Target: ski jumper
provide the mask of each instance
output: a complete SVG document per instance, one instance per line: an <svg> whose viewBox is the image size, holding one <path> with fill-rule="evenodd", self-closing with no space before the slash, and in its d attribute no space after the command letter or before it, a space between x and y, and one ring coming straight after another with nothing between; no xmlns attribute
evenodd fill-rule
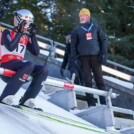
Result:
<svg viewBox="0 0 134 134"><path fill-rule="evenodd" d="M47 76L47 69L42 65L35 65L30 61L28 61L24 60L24 56L27 48L33 55L38 55L39 53L39 48L36 37L35 35L31 36L31 38L30 38L25 34L19 33L21 32L16 32L13 30L11 30L5 29L2 34L1 43L1 67L2 67L16 71L16 74L12 77L9 80L3 92L0 97L0 101L4 98L9 95L15 95L21 86L26 82L29 75L33 76L33 79L30 85L22 98L20 103L23 104L27 99L34 98L37 96L42 86L42 82L46 80Z"/></svg>

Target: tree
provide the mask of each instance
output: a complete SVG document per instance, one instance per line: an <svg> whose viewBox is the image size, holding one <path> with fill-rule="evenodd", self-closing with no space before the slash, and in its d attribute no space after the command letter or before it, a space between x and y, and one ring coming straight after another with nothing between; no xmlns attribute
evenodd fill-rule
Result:
<svg viewBox="0 0 134 134"><path fill-rule="evenodd" d="M2 20L4 22L13 25L13 16L12 11L24 8L28 9L34 14L35 18L35 22L37 25L39 29L38 34L50 38L59 42L65 43L65 35L75 27L79 22L79 16L78 18L79 10L83 7L88 8L91 12L91 18L93 22L97 23L102 26L102 27L105 31L107 35L108 41L108 45L109 59L113 60L122 64L132 67L134 67L134 59L133 61L134 53L133 54L134 46L134 24L133 26L134 21L133 17L134 7L134 1L132 0L120 0L116 1L110 0L76 0L20 0L15 2Z"/></svg>

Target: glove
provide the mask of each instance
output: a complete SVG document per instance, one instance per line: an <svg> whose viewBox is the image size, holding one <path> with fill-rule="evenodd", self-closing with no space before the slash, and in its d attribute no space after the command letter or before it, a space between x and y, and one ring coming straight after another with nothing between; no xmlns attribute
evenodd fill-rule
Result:
<svg viewBox="0 0 134 134"><path fill-rule="evenodd" d="M36 34L37 32L37 26L33 23L32 23L29 28L29 32L31 36Z"/></svg>
<svg viewBox="0 0 134 134"><path fill-rule="evenodd" d="M26 31L25 27L24 29L26 22L24 19L18 26L18 28L17 26L18 32L23 33L27 32Z"/></svg>
<svg viewBox="0 0 134 134"><path fill-rule="evenodd" d="M61 67L60 72L63 78L64 74L64 69L65 68Z"/></svg>
<svg viewBox="0 0 134 134"><path fill-rule="evenodd" d="M100 53L99 58L100 63L105 65L107 60L107 54L105 53Z"/></svg>

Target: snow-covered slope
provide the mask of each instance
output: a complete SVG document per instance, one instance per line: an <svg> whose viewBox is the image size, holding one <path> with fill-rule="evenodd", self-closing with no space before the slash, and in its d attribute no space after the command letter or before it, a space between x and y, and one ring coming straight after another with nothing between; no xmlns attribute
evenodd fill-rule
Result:
<svg viewBox="0 0 134 134"><path fill-rule="evenodd" d="M1 122L0 123L1 133L4 134L25 134L63 134L69 133L71 134L75 133L80 134L86 134L90 133L95 134L103 133L105 132L91 125L84 125L72 122L73 121L67 121L63 119L55 119L50 116L45 117L41 116L28 112L26 112L12 108L9 107L4 105L0 105L0 114L1 112L0 118Z"/></svg>
<svg viewBox="0 0 134 134"><path fill-rule="evenodd" d="M2 104L0 104L0 133L3 134L50 134L75 134L73 133L82 134L107 134L105 131L99 128L80 118L64 110L49 102L45 99L47 97L42 93L40 93L38 97L36 99L36 104L39 108L40 107L46 112L45 115L40 115L40 113L37 114L30 111L24 110L19 110L15 108L10 107ZM17 104L20 98L23 94L25 91L25 89L21 88L18 92L15 97L15 103ZM4 89L5 84L2 80L1 82L0 80L1 86L0 94L1 94L3 87Z"/></svg>

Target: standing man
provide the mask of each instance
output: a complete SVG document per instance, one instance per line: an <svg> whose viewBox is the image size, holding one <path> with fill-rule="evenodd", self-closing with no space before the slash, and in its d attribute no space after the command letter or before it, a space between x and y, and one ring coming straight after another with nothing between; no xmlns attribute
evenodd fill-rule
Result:
<svg viewBox="0 0 134 134"><path fill-rule="evenodd" d="M74 30L71 37L72 44L71 47L71 57L75 60L73 61L78 61L78 59L81 63L82 74L83 76L85 86L90 87L92 87L92 71L98 89L105 90L105 84L103 78L102 68L101 65L106 63L107 55L107 42L105 33L103 31L100 26L91 22L91 19L90 12L88 9L84 8L79 12L80 23ZM86 95L87 99L88 105L91 106L95 105L96 101L93 97L93 95L87 93ZM105 104L105 99L104 97L100 97L100 102L103 104Z"/></svg>
<svg viewBox="0 0 134 134"><path fill-rule="evenodd" d="M16 74L12 77L9 80L3 92L0 97L0 102L10 105L12 105L13 104L14 96L22 85L26 82L29 75L33 76L33 79L29 87L20 101L20 105L24 105L28 107L34 108L35 107L34 100L35 98L38 94L41 89L43 80L46 80L48 73L47 74L47 69L42 65L34 65L31 61L23 60L27 48L33 55L38 55L39 53L39 48L38 43L36 37L36 26L34 23L34 16L29 10L23 9L15 12L14 17L14 29L11 30L5 29L2 34L1 43L1 67L9 69L16 71ZM30 35L29 37L24 33L29 30Z"/></svg>

